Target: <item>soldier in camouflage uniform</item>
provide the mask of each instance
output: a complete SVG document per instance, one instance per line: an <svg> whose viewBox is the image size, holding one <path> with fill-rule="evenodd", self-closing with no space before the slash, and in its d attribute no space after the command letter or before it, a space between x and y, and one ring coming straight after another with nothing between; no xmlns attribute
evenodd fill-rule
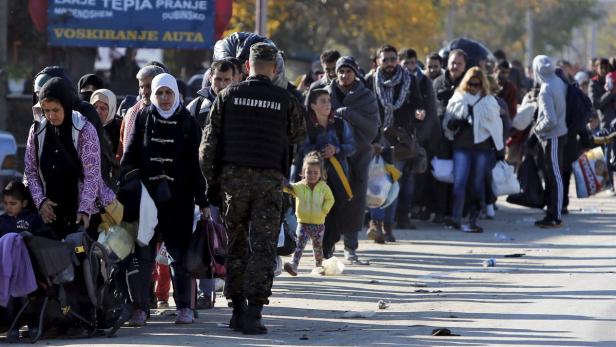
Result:
<svg viewBox="0 0 616 347"><path fill-rule="evenodd" d="M268 331L261 322L261 312L263 305L268 304L274 275L277 240L281 221L283 179L288 167L289 146L301 142L305 135L305 121L301 114L298 103L283 89L273 85L271 79L274 74L278 50L273 46L263 42L252 45L247 66L251 74L246 81L231 86L221 91L214 103L203 136L200 151L201 166L207 183L207 193L214 205L222 206L222 214L229 238L227 260L226 296L232 300L234 310L229 327L245 334L264 334Z"/></svg>

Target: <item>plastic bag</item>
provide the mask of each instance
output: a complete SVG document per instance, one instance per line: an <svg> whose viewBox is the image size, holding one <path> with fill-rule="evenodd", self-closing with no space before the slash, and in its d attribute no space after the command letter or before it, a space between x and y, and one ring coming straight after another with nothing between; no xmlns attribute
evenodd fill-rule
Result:
<svg viewBox="0 0 616 347"><path fill-rule="evenodd" d="M164 243L163 241L158 251L155 259L158 264L163 265L170 265L170 261L168 252Z"/></svg>
<svg viewBox="0 0 616 347"><path fill-rule="evenodd" d="M516 176L514 171L514 167L508 164L504 161L498 161L492 171L492 187L493 193L497 196L508 195L515 194L520 192L520 184Z"/></svg>
<svg viewBox="0 0 616 347"><path fill-rule="evenodd" d="M447 183L453 183L454 179L453 172L453 160L449 159L441 159L434 157L431 161L432 169L433 167L432 173L436 180L440 182Z"/></svg>
<svg viewBox="0 0 616 347"><path fill-rule="evenodd" d="M332 257L323 261L322 265L324 269L324 275L330 276L339 275L343 273L344 271L345 265L337 258L333 256Z"/></svg>
<svg viewBox="0 0 616 347"><path fill-rule="evenodd" d="M387 200L388 195L392 186L392 181L385 169L385 161L381 156L377 155L372 160L369 167L367 196L366 203L369 208L377 208L382 206Z"/></svg>
<svg viewBox="0 0 616 347"><path fill-rule="evenodd" d="M586 198L595 194L605 189L608 182L609 173L604 154L601 147L597 147L584 153L572 164L572 170L575 177L577 198Z"/></svg>
<svg viewBox="0 0 616 347"><path fill-rule="evenodd" d="M120 223L122 224L112 226L107 229L100 229L99 232L98 242L106 246L110 253L115 255L118 260L123 260L130 254L131 254L134 248L135 240L131 233L122 225L126 223Z"/></svg>
<svg viewBox="0 0 616 347"><path fill-rule="evenodd" d="M512 121L512 127L520 131L524 130L530 126L534 118L534 114L537 108L537 102L531 102L526 104L518 106L517 112L515 116Z"/></svg>

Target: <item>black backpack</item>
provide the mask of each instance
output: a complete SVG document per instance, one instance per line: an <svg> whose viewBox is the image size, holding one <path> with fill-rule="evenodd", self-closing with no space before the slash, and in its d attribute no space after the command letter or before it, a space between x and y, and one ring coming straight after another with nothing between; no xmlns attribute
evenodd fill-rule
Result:
<svg viewBox="0 0 616 347"><path fill-rule="evenodd" d="M569 133L579 133L586 130L586 126L592 115L592 108L591 99L582 92L577 83L565 83L567 84L566 103L566 122Z"/></svg>

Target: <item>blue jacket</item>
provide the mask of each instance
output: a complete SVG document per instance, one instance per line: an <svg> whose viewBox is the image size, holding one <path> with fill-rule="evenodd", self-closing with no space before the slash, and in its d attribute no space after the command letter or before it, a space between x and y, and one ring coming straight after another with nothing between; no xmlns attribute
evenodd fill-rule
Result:
<svg viewBox="0 0 616 347"><path fill-rule="evenodd" d="M41 218L37 213L31 212L27 210L24 210L16 216L12 217L6 214L0 215L0 237L8 233L14 232L17 233L24 231L30 232L34 234L42 228L43 222Z"/></svg>

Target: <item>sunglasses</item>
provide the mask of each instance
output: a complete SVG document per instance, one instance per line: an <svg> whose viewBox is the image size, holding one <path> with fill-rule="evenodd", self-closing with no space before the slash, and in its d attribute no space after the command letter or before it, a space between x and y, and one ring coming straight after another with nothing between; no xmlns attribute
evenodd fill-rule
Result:
<svg viewBox="0 0 616 347"><path fill-rule="evenodd" d="M469 88L470 87L474 87L479 88L483 85L480 83L468 83Z"/></svg>

